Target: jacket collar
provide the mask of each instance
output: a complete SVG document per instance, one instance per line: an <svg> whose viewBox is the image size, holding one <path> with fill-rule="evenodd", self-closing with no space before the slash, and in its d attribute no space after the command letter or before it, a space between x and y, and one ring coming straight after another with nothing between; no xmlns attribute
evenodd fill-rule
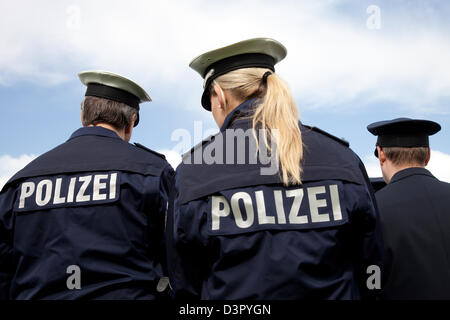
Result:
<svg viewBox="0 0 450 320"><path fill-rule="evenodd" d="M226 117L220 129L220 131L224 131L229 128L230 128L233 122L233 121L242 116L242 114L246 114L247 115L253 112L254 105L257 100L258 99L253 98L245 101L238 106L231 112Z"/></svg>
<svg viewBox="0 0 450 320"><path fill-rule="evenodd" d="M114 131L104 128L100 126L96 126L94 127L84 127L80 128L73 133L68 140L71 140L78 137L83 136L91 135L100 136L118 139L122 140Z"/></svg>
<svg viewBox="0 0 450 320"><path fill-rule="evenodd" d="M424 168L420 167L410 167L412 168L407 168L397 172L391 179L390 184L401 180L414 175L424 175L432 177L436 179L431 173L431 172Z"/></svg>

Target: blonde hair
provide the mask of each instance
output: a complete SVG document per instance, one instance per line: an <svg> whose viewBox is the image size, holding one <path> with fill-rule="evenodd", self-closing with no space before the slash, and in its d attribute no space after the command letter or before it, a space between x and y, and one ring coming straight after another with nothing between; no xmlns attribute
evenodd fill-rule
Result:
<svg viewBox="0 0 450 320"><path fill-rule="evenodd" d="M277 147L276 150L281 167L281 178L284 185L301 184L301 175L302 171L301 162L303 158L303 147L301 133L298 124L299 118L298 109L286 82L274 73L267 77L265 85L262 80L263 74L270 70L263 68L244 68L230 72L215 79L215 83L224 90L228 90L238 100L243 101L253 98L260 98L260 103L257 107L253 116L253 132L256 138L256 129L259 128L268 133L270 139L273 139ZM264 136L264 141L268 149L271 150L267 140L267 136ZM278 130L279 135L273 134L272 130Z"/></svg>

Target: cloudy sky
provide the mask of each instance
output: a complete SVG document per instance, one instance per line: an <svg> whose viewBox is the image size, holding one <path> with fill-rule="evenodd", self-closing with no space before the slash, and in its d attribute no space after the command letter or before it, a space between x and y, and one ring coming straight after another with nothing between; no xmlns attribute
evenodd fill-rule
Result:
<svg viewBox="0 0 450 320"><path fill-rule="evenodd" d="M107 70L132 78L149 92L153 102L142 105L140 125L136 128L132 140L166 153L172 163L176 163L180 152L217 130L211 115L199 106L203 80L187 66L189 61L203 52L252 37L271 37L283 43L288 48L288 55L277 67L277 73L289 83L300 110L301 119L305 124L314 125L347 140L364 161L371 176L381 176L373 153L375 138L365 128L370 122L401 117L408 117L434 120L442 124L442 130L430 139L433 153L429 169L439 178L450 182L450 22L450 1L401 0L367 1L363 0L259 1L254 0L213 2L204 0L176 1L99 0L93 1L52 1L48 0L32 1L0 1L0 113L3 124L0 128L0 187L14 173L35 157L63 142L80 126L80 105L85 89L76 76L79 71L91 69ZM180 147L180 130L191 134L192 139Z"/></svg>

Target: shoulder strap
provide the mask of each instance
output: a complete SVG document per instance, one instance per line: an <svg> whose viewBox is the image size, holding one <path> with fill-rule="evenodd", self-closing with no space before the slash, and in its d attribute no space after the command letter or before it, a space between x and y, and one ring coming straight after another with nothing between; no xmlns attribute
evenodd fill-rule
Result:
<svg viewBox="0 0 450 320"><path fill-rule="evenodd" d="M315 127L308 126L303 124L303 127L305 127L315 132L317 132L330 138L346 146L346 147L350 147L350 143L347 141L343 139L337 137L319 128Z"/></svg>
<svg viewBox="0 0 450 320"><path fill-rule="evenodd" d="M139 143L134 143L135 146L146 151L151 153L159 157L164 159L165 161L166 159L166 158L164 154L162 154L150 149Z"/></svg>
<svg viewBox="0 0 450 320"><path fill-rule="evenodd" d="M183 160L187 157L193 153L199 148L203 146L205 144L212 141L213 139L214 138L222 132L219 131L218 133L211 135L206 138L197 144L188 151L183 154L182 156Z"/></svg>

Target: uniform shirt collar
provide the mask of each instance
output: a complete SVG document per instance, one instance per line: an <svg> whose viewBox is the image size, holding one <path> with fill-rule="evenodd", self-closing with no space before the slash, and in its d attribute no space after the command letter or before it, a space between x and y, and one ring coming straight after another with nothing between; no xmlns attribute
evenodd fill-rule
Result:
<svg viewBox="0 0 450 320"><path fill-rule="evenodd" d="M94 127L84 127L80 128L73 133L70 137L69 140L82 136L91 135L107 137L119 139L123 140L113 131L100 126L96 126Z"/></svg>
<svg viewBox="0 0 450 320"><path fill-rule="evenodd" d="M231 126L231 125L233 121L234 120L239 117L241 113L248 113L248 112L253 110L254 105L257 99L253 98L245 101L238 106L231 112L226 117L220 129L220 131L224 131Z"/></svg>
<svg viewBox="0 0 450 320"><path fill-rule="evenodd" d="M392 183L403 179L413 175L425 175L430 176L434 178L434 177L431 173L431 172L424 168L420 167L410 167L412 168L408 168L398 171L396 174L395 173L391 179L390 183Z"/></svg>

